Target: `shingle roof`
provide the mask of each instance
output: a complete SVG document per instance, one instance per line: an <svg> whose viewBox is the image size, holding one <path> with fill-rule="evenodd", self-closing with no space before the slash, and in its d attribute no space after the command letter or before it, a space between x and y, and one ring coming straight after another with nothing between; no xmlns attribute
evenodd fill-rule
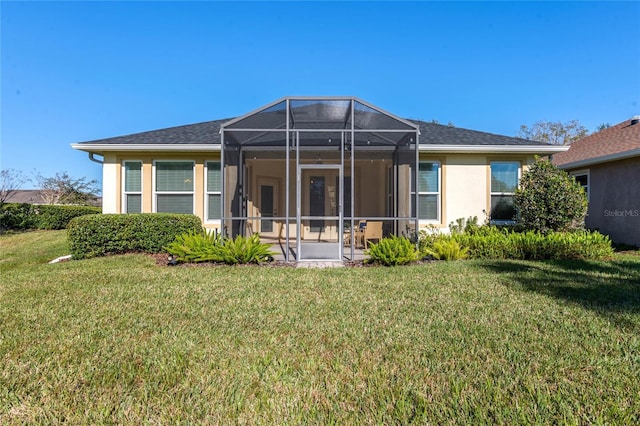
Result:
<svg viewBox="0 0 640 426"><path fill-rule="evenodd" d="M81 145L86 144L151 144L155 145L162 144L220 144L220 126L231 119L222 119L168 128L149 131L121 136L78 143Z"/></svg>
<svg viewBox="0 0 640 426"><path fill-rule="evenodd" d="M220 126L232 118L230 118L161 129L110 138L82 142L78 144L103 144L107 145L118 144L148 144L152 145L165 144L173 145L180 144L220 144ZM420 144L457 145L534 145L547 146L548 144L519 138L511 137L444 125L408 119L407 120L419 125L421 134L420 139Z"/></svg>
<svg viewBox="0 0 640 426"><path fill-rule="evenodd" d="M605 161L610 156L640 149L640 123L631 124L631 120L627 120L585 137L573 143L568 151L555 154L553 156L552 162L559 166L592 160L592 163L597 163L599 158Z"/></svg>
<svg viewBox="0 0 640 426"><path fill-rule="evenodd" d="M43 196L43 191L40 189L32 189L28 190L17 190L10 194L4 202L10 203L29 204L47 204L47 200ZM100 206L102 203L102 197L91 196L89 202L93 205Z"/></svg>
<svg viewBox="0 0 640 426"><path fill-rule="evenodd" d="M41 194L41 190L17 190L11 194L5 201L9 203L20 203L39 204L43 204L44 200Z"/></svg>
<svg viewBox="0 0 640 426"><path fill-rule="evenodd" d="M525 145L529 146L533 145L548 146L549 144L525 139L489 133L445 125L414 120L409 120L419 125L420 129L420 144L449 145Z"/></svg>

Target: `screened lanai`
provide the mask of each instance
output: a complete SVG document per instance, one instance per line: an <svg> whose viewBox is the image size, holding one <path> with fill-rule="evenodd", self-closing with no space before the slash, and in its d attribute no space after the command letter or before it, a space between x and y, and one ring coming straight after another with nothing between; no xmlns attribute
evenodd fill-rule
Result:
<svg viewBox="0 0 640 426"><path fill-rule="evenodd" d="M353 259L357 251L387 235L412 235L418 228L418 198L416 194L419 132L417 125L397 117L354 97L286 97L246 115L221 125L222 187L222 215L223 231L230 236L258 233L263 241L279 245L286 261Z"/></svg>

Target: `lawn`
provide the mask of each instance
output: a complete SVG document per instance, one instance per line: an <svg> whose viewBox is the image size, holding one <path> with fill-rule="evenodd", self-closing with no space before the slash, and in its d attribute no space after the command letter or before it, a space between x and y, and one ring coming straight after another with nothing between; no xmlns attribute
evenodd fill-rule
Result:
<svg viewBox="0 0 640 426"><path fill-rule="evenodd" d="M640 419L640 256L636 253L605 262L459 261L393 268L375 267L316 270L281 267L166 267L143 255L127 255L47 265L48 260L67 253L64 230L0 236L0 424L46 423L117 424L143 423L344 424L592 423L637 424Z"/></svg>

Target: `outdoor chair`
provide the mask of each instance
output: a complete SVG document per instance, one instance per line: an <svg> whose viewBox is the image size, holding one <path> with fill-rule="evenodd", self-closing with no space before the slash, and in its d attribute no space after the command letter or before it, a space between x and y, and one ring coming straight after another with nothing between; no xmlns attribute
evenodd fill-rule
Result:
<svg viewBox="0 0 640 426"><path fill-rule="evenodd" d="M383 233L382 228L383 223L380 221L362 221L356 231L356 242L362 247L366 250L368 247L368 242L372 240L379 242L382 238Z"/></svg>

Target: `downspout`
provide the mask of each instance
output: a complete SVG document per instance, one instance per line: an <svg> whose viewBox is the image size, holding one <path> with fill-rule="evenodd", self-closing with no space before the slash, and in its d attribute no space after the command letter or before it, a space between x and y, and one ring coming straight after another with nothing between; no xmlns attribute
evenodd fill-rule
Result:
<svg viewBox="0 0 640 426"><path fill-rule="evenodd" d="M95 153L91 152L89 152L89 159L93 162L100 164L103 164L104 162L104 158L103 156L103 160L96 159L95 157Z"/></svg>

